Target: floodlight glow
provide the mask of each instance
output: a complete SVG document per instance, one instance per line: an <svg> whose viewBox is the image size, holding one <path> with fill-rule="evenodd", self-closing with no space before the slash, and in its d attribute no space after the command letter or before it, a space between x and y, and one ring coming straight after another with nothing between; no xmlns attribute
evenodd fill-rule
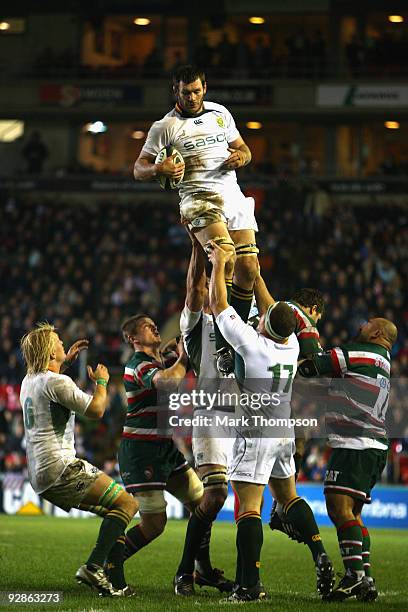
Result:
<svg viewBox="0 0 408 612"><path fill-rule="evenodd" d="M146 26L150 24L150 19L141 17L138 17L134 19L134 24L137 25L142 26Z"/></svg>
<svg viewBox="0 0 408 612"><path fill-rule="evenodd" d="M145 132L141 130L134 130L132 133L131 137L134 139L143 139L145 135Z"/></svg>
<svg viewBox="0 0 408 612"><path fill-rule="evenodd" d="M384 126L388 129L399 129L400 127L400 123L396 121L385 121Z"/></svg>
<svg viewBox="0 0 408 612"><path fill-rule="evenodd" d="M255 129L255 130L263 128L262 127L262 123L257 121L250 121L246 123L246 127L249 129Z"/></svg>
<svg viewBox="0 0 408 612"><path fill-rule="evenodd" d="M86 131L95 134L103 133L107 131L107 126L101 121L96 121L91 123L90 123L85 126Z"/></svg>
<svg viewBox="0 0 408 612"><path fill-rule="evenodd" d="M253 16L249 18L249 22L252 24L264 24L265 22L265 18L258 16Z"/></svg>

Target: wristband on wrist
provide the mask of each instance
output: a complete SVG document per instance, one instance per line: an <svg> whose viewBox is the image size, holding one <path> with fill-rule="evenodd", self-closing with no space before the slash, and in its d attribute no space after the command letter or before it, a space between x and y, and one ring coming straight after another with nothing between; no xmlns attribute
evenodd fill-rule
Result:
<svg viewBox="0 0 408 612"><path fill-rule="evenodd" d="M107 387L108 382L107 380L102 378L98 378L96 382L97 385L101 385L105 387Z"/></svg>

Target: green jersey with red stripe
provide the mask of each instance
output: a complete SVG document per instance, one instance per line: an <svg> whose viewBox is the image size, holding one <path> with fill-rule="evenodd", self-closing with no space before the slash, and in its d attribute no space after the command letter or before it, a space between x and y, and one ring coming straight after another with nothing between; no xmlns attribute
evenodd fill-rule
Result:
<svg viewBox="0 0 408 612"><path fill-rule="evenodd" d="M157 415L160 408L157 404L158 401L156 388L154 387L153 378L158 371L166 368L164 363L143 352L136 351L126 365L124 373L123 380L127 398L127 412L125 424L123 430L122 437L131 439L152 440L171 437L171 435L161 435L157 427Z"/></svg>
<svg viewBox="0 0 408 612"><path fill-rule="evenodd" d="M285 301L293 309L296 319L296 324L295 333L298 339L300 351L299 358L305 358L309 356L322 351L322 348L320 344L320 338L319 331L317 330L315 321L308 315L307 315L297 303L290 301Z"/></svg>
<svg viewBox="0 0 408 612"><path fill-rule="evenodd" d="M313 360L320 375L333 377L328 396L328 405L326 415L326 428L329 435L329 443L332 447L360 449L376 448L386 450L388 445L385 427L385 418L389 402L391 361L389 351L378 344L368 343L350 343L313 356Z"/></svg>

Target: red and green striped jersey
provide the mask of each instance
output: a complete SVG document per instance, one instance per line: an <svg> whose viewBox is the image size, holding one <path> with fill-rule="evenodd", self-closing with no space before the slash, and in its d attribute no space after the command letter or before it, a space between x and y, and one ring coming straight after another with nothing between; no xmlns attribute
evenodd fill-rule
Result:
<svg viewBox="0 0 408 612"><path fill-rule="evenodd" d="M334 377L329 390L326 417L326 429L329 434L329 442L331 446L357 449L374 448L386 449L388 445L385 427L385 418L389 402L391 362L389 352L381 345L370 343L349 343L314 356L313 360L320 375Z"/></svg>
<svg viewBox="0 0 408 612"><path fill-rule="evenodd" d="M307 315L297 303L290 301L285 301L292 309L296 317L296 324L295 333L298 339L300 351L299 358L305 358L309 356L322 351L322 348L320 344L320 338L318 330L317 330L315 321L308 315Z"/></svg>
<svg viewBox="0 0 408 612"><path fill-rule="evenodd" d="M159 361L143 352L136 351L126 365L124 373L123 380L127 398L127 412L125 424L123 430L122 437L126 438L148 440L153 440L163 438L172 436L160 434L157 424L157 414L161 407L157 405L157 391L154 386L153 379L154 375L160 370L165 369L165 364Z"/></svg>

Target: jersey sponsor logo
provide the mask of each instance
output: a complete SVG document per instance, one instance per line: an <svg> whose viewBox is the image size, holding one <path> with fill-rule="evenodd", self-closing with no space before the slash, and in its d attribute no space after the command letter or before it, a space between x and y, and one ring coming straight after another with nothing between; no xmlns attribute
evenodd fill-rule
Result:
<svg viewBox="0 0 408 612"><path fill-rule="evenodd" d="M222 117L217 117L217 119L216 120L218 125L222 128L224 128L224 121Z"/></svg>
<svg viewBox="0 0 408 612"><path fill-rule="evenodd" d="M194 124L197 125L202 125L203 123L204 122L200 119L196 119L195 121L194 119Z"/></svg>
<svg viewBox="0 0 408 612"><path fill-rule="evenodd" d="M183 147L188 151L194 150L195 149L204 148L210 145L215 145L213 144L221 143L226 141L226 137L225 133L215 135L211 135L204 137L197 138L194 140L188 140L183 143Z"/></svg>

